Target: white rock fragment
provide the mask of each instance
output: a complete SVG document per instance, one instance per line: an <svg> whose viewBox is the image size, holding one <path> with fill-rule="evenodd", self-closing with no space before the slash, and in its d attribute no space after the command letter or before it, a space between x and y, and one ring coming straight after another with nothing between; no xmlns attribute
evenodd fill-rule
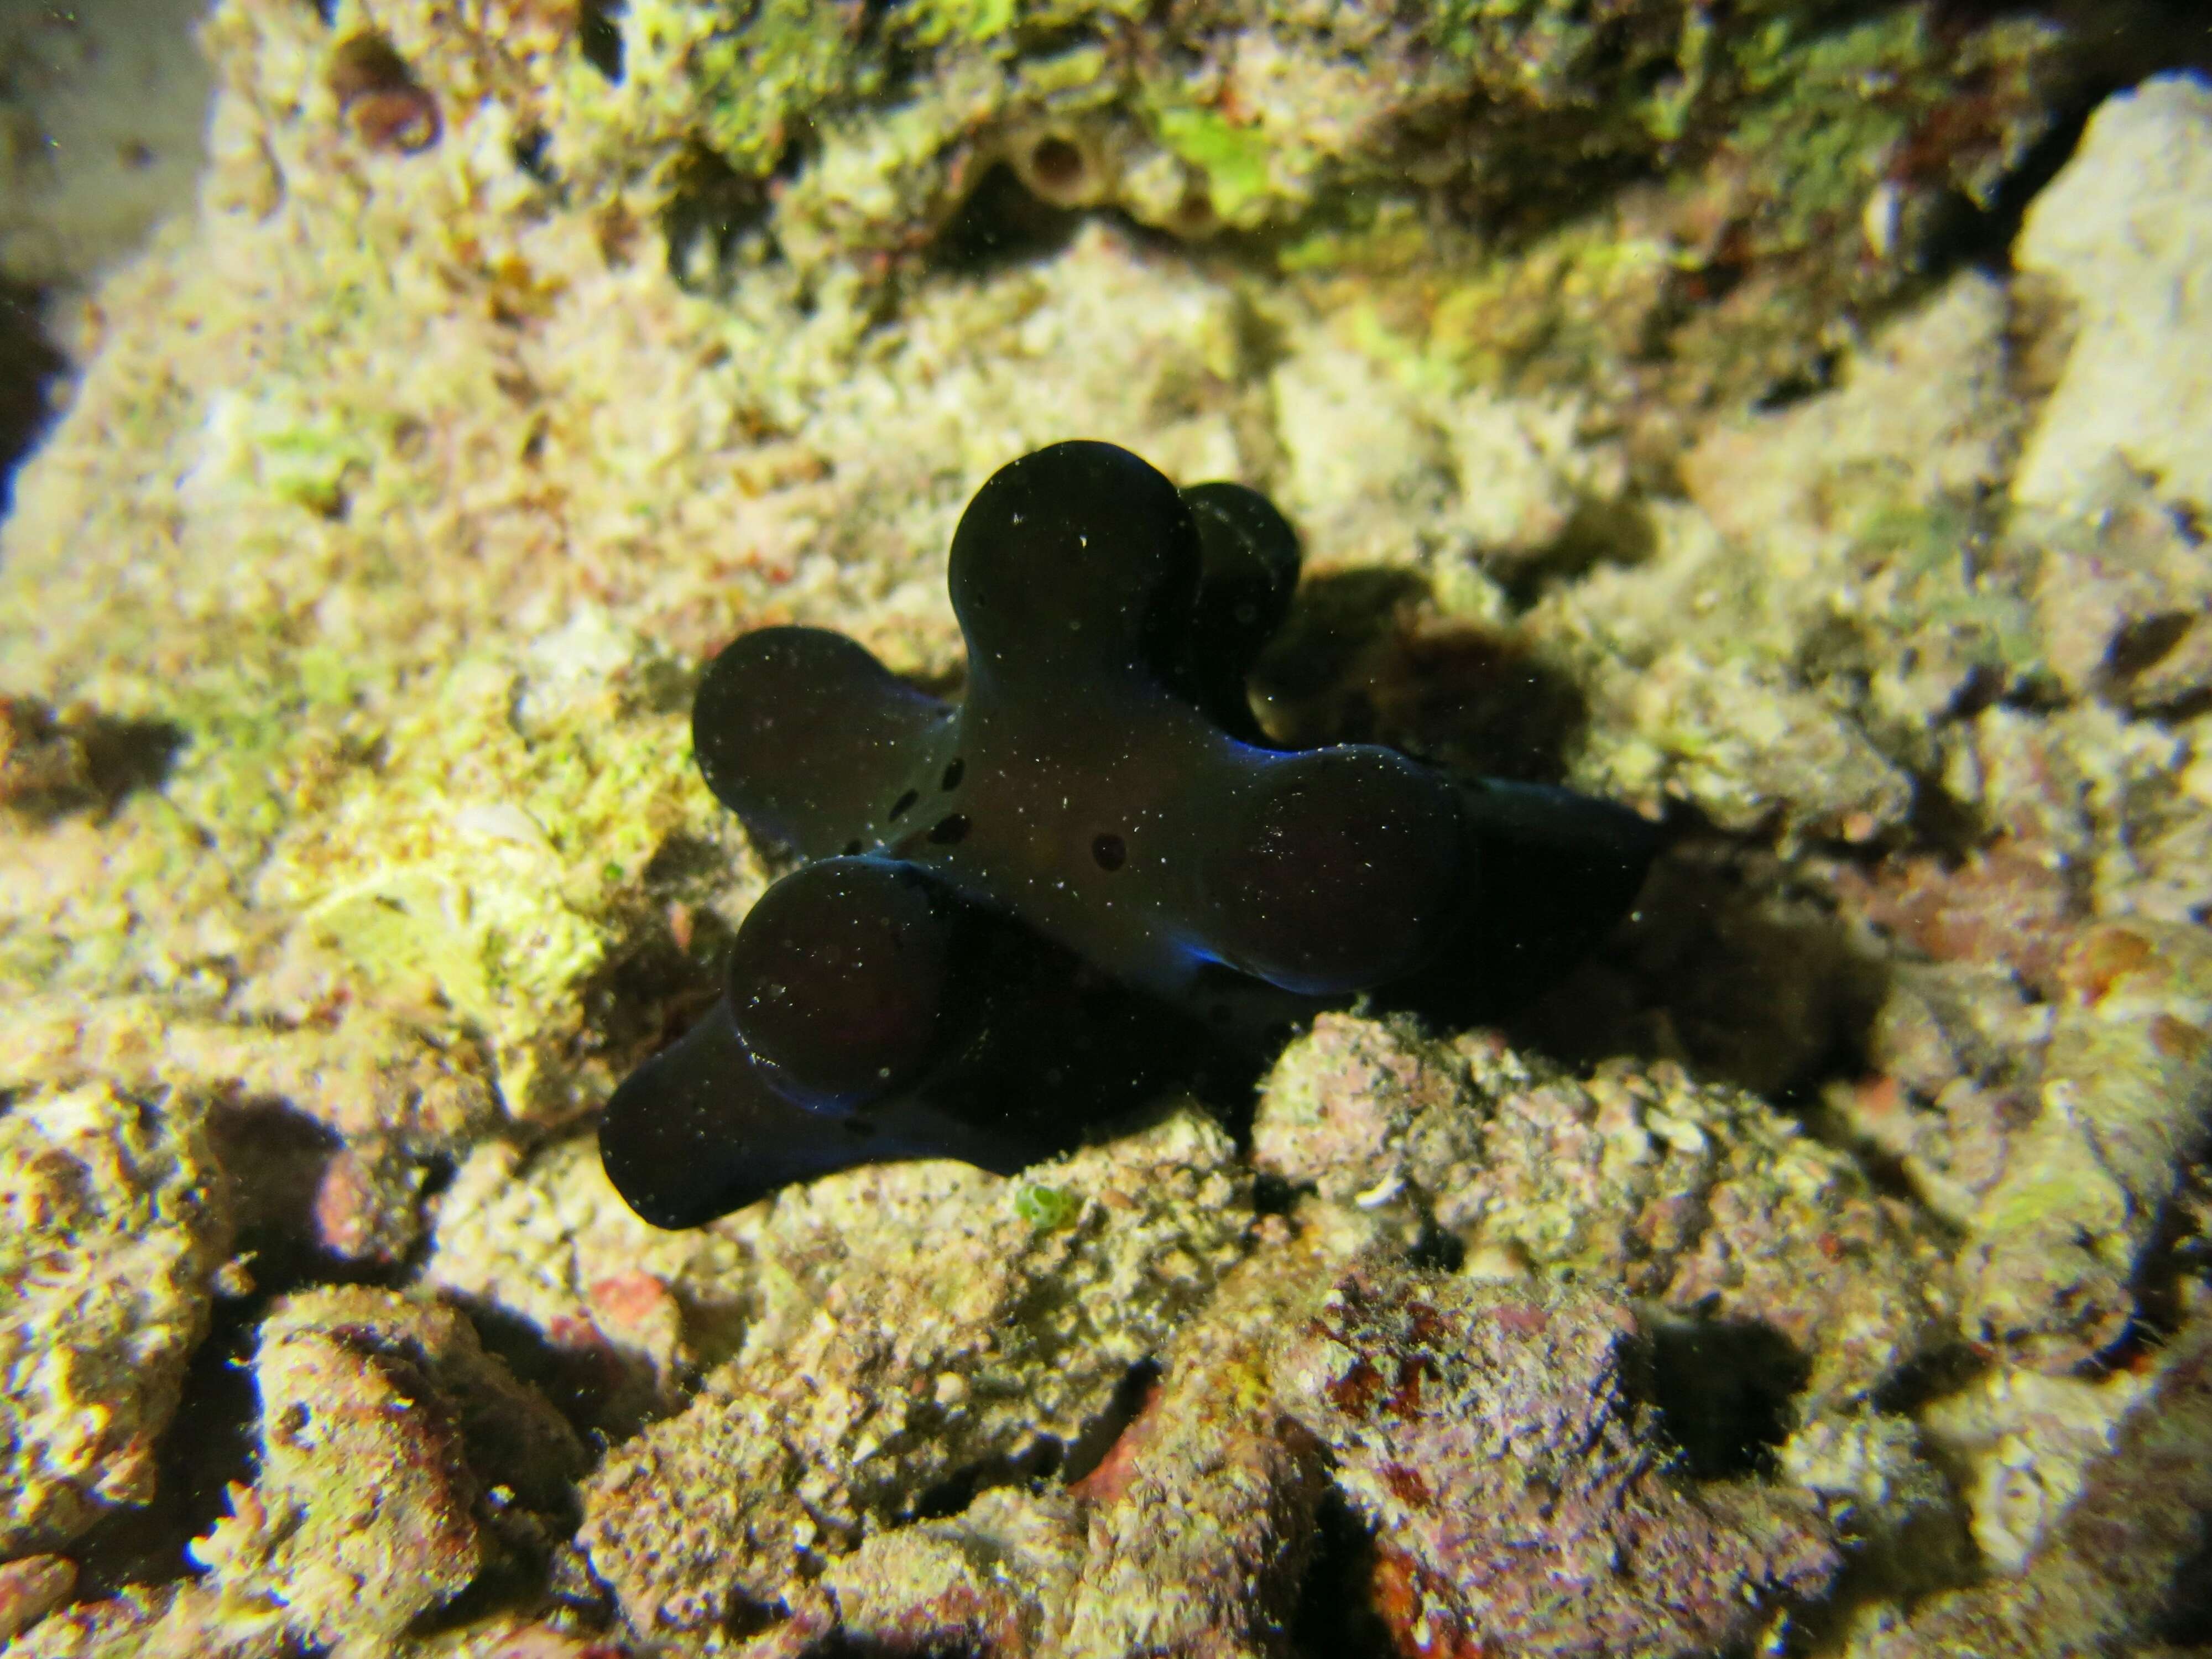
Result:
<svg viewBox="0 0 2212 1659"><path fill-rule="evenodd" d="M2051 276L2075 303L2080 332L2014 482L2016 501L2086 514L2099 509L2119 470L2147 476L2165 501L2212 507L2212 83L2187 74L2160 76L2106 102L2090 120L2075 157L2032 206L2014 252L2020 270Z"/></svg>
<svg viewBox="0 0 2212 1659"><path fill-rule="evenodd" d="M1432 368L1395 363L1365 340L1346 343L1323 325L1291 330L1291 350L1269 379L1273 416L1285 463L1278 499L1307 536L1309 556L1322 565L1352 560L1401 565L1427 560L1443 574L1460 568L1454 555L1502 565L1538 558L1557 548L1584 509L1617 503L1629 483L1625 447L1615 440L1592 440L1583 432L1586 410L1573 397L1522 397L1441 384Z"/></svg>
<svg viewBox="0 0 2212 1659"><path fill-rule="evenodd" d="M733 1221L676 1233L651 1229L621 1201L605 1176L594 1140L586 1137L555 1144L527 1159L504 1142L481 1146L465 1161L438 1202L433 1249L422 1272L426 1283L465 1306L535 1328L556 1358L595 1364L604 1375L605 1413L614 1422L641 1406L672 1406L682 1374L695 1364L719 1363L734 1352L753 1292L749 1255Z"/></svg>

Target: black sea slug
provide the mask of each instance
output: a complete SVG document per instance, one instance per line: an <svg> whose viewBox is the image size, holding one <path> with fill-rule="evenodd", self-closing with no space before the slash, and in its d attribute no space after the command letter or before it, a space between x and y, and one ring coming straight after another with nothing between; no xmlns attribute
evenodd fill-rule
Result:
<svg viewBox="0 0 2212 1659"><path fill-rule="evenodd" d="M1363 991L1467 1018L1510 1004L1558 975L1626 911L1659 843L1656 830L1630 811L1553 787L1450 779L1389 749L1358 744L1287 752L1267 745L1249 709L1244 676L1286 616L1300 562L1294 532L1264 497L1233 483L1177 489L1136 456L1104 443L1073 441L1031 453L994 474L965 510L951 548L950 592L969 650L967 696L956 706L911 689L842 635L774 627L739 637L712 662L694 706L694 749L708 787L757 836L809 860L774 884L745 917L729 952L723 1001L617 1090L600 1133L606 1170L638 1213L662 1227L696 1225L793 1182L871 1160L946 1155L1006 1173L1060 1147L1211 1048L1254 1048L1322 1006Z"/></svg>

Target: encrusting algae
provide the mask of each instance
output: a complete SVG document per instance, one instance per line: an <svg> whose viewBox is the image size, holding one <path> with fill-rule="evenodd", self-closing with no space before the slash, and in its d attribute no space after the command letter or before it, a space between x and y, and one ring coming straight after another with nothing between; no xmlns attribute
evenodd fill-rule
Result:
<svg viewBox="0 0 2212 1659"><path fill-rule="evenodd" d="M640 0L625 6L220 0L199 34L217 82L197 198L100 276L4 262L85 241L45 184L0 215L0 279L71 283L59 411L15 474L0 554L0 1650L18 1656L1079 1654L2030 1654L2203 1644L2184 1576L2205 1507L2207 905L2212 905L2206 525L2212 91L2159 4L2033 18L1952 6L1497 0L1423 8ZM713 1006L728 944L783 866L696 785L685 723L708 659L770 624L836 629L933 695L963 689L943 552L977 486L1014 458L1079 436L1265 494L1303 542L1304 580L1247 701L1273 743L1396 744L1448 774L1561 785L1665 819L1673 838L1628 920L1551 995L1492 1029L1362 1006L1318 1012L1247 1077L1194 1073L1052 1161L1004 1176L945 1160L846 1169L679 1233L649 1230L607 1183L592 1136L616 1084ZM58 116L9 82L6 132Z"/></svg>

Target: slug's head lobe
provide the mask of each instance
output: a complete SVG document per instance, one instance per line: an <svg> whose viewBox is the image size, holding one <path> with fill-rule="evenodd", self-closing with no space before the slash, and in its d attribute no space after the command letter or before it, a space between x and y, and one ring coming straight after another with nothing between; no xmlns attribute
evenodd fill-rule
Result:
<svg viewBox="0 0 2212 1659"><path fill-rule="evenodd" d="M964 512L952 542L949 579L951 600L969 649L971 677L977 682L1078 684L1096 675L1124 676L1165 658L1183 629L1198 580L1200 547L1190 511L1170 481L1132 453L1106 443L1072 441L1055 444L1009 464L987 482Z"/></svg>
<svg viewBox="0 0 2212 1659"><path fill-rule="evenodd" d="M1240 674L1248 669L1286 620L1299 574L1302 556L1296 532L1268 499L1254 490L1232 483L1217 482L1195 485L1182 492L1197 526L1203 553L1201 582L1192 625L1193 638L1206 654L1226 653Z"/></svg>

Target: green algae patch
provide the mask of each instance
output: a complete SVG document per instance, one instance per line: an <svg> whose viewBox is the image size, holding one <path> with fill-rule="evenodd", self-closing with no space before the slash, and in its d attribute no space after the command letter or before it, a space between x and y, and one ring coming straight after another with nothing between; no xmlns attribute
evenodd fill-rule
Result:
<svg viewBox="0 0 2212 1659"><path fill-rule="evenodd" d="M1778 18L1734 41L1729 56L1749 101L1726 141L1728 149L1748 166L1759 195L1772 204L1764 240L1777 250L1805 248L1836 224L1857 222L1871 193L1887 183L1905 189L1946 184L1984 205L1999 180L2046 127L2045 88L2063 38L2052 24L2010 19L1963 35L1937 28L1925 7L1906 7L1846 27L1809 36L1790 18Z"/></svg>
<svg viewBox="0 0 2212 1659"><path fill-rule="evenodd" d="M218 627L212 633L229 646L228 661L188 669L165 681L120 671L95 683L101 708L165 735L166 761L103 813L23 828L23 846L53 874L41 883L9 883L0 914L0 984L101 994L155 985L185 995L222 997L264 925L250 915L249 894L254 874L287 826L321 801L362 762L368 739L358 710L374 678L345 655L310 648L289 656L272 650L261 631ZM67 878L83 862L82 878Z"/></svg>
<svg viewBox="0 0 2212 1659"><path fill-rule="evenodd" d="M1624 226L1607 212L1571 223L1524 247L1487 253L1468 241L1443 257L1420 258L1427 232L1410 213L1384 212L1362 232L1318 232L1288 246L1281 258L1286 272L1308 278L1338 333L1413 392L1448 396L1476 387L1528 389L1608 385L1646 336L1679 273L1679 256L1668 240Z"/></svg>
<svg viewBox="0 0 2212 1659"><path fill-rule="evenodd" d="M1465 7L1443 35L1467 46L1478 85L1517 106L1550 97L1554 76L1587 91L1589 115L1566 134L1492 112L1499 125L1454 172L1450 212L1402 176L1370 179L1363 157L1345 157L1273 258L1278 270L1310 285L1324 308L1371 313L1382 325L1364 346L1382 359L1431 358L1465 385L1572 386L1600 394L1632 386L1684 404L1726 402L1811 379L1842 318L1875 314L1917 291L1924 250L1960 200L1983 205L2049 125L2064 38L2051 26L2011 21L1967 32L1938 28L1921 6L1825 29L1793 9L1771 8L1721 24L1692 8L1663 50L1656 32L1634 50L1657 80L1632 98L1580 61L1571 21L1547 6L1514 3ZM1656 170L1656 181L1622 185L1620 169Z"/></svg>
<svg viewBox="0 0 2212 1659"><path fill-rule="evenodd" d="M908 5L901 9L903 32L919 46L937 46L951 38L982 44L1005 35L1014 25L1020 8L1019 0L928 0L928 3Z"/></svg>
<svg viewBox="0 0 2212 1659"><path fill-rule="evenodd" d="M1751 167L1759 191L1776 209L1763 241L1771 249L1802 249L1824 230L1858 216L1869 193L1881 183L1917 112L1930 99L1931 72L1940 65L1924 16L1909 9L1830 34L1803 41L1789 20L1778 19L1737 43L1733 54L1742 85L1756 101L1729 137L1729 147Z"/></svg>
<svg viewBox="0 0 2212 1659"><path fill-rule="evenodd" d="M1965 653L1978 667L1999 673L2008 684L2047 672L2045 642L2033 606L2011 579L1977 567L1977 550L1985 538L1972 511L1956 501L1941 499L1927 505L1881 507L1870 512L1859 527L1853 555L1859 562L1886 566L1893 576L1893 617L1907 633L1942 628L1956 635Z"/></svg>
<svg viewBox="0 0 2212 1659"><path fill-rule="evenodd" d="M860 82L864 64L855 49L849 21L843 10L801 0L763 0L745 21L712 37L697 48L692 67L702 100L700 133L704 142L740 173L763 175L781 160L795 118L867 88Z"/></svg>
<svg viewBox="0 0 2212 1659"><path fill-rule="evenodd" d="M1564 228L1522 257L1490 261L1440 294L1429 319L1425 355L1449 364L1467 384L1509 380L1540 360L1547 380L1593 380L1629 351L1632 341L1659 303L1674 266L1673 249L1659 240L1602 222L1584 222Z"/></svg>
<svg viewBox="0 0 2212 1659"><path fill-rule="evenodd" d="M1060 1187L1037 1182L1022 1184L1014 1193L1013 1204L1017 1214L1033 1226L1047 1231L1071 1225L1081 1212L1084 1201L1082 1194Z"/></svg>
<svg viewBox="0 0 2212 1659"><path fill-rule="evenodd" d="M1425 264L1434 253L1433 231L1421 220L1418 202L1406 196L1378 198L1364 192L1333 202L1329 210L1316 213L1306 228L1279 246L1274 256L1277 268L1286 275L1323 275L1345 272L1401 273Z"/></svg>
<svg viewBox="0 0 2212 1659"><path fill-rule="evenodd" d="M1271 161L1275 148L1262 134L1234 125L1217 111L1193 106L1168 106L1156 110L1153 119L1161 140L1173 152L1204 175L1212 210L1225 224L1245 227L1266 217L1271 195Z"/></svg>
<svg viewBox="0 0 2212 1659"><path fill-rule="evenodd" d="M1016 94L1055 112L1092 108L1113 101L1120 91L1113 57L1103 44L1093 42L1078 46L1054 55L1022 61L1014 69Z"/></svg>
<svg viewBox="0 0 2212 1659"><path fill-rule="evenodd" d="M624 714L611 694L589 693L541 708L529 700L530 668L481 659L455 665L434 688L422 688L381 734L380 765L279 846L258 885L263 902L288 910L381 998L418 1008L489 1042L509 1109L521 1115L559 1108L556 1054L580 1029L581 987L637 924L639 881L657 849L679 831L711 838L711 810L682 768L681 719L672 714Z"/></svg>

